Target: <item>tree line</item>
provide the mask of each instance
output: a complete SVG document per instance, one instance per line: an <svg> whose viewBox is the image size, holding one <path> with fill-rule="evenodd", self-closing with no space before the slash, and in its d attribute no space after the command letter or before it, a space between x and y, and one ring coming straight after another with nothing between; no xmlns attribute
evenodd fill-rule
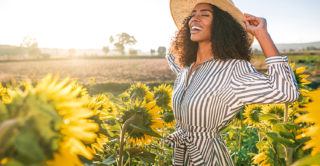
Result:
<svg viewBox="0 0 320 166"><path fill-rule="evenodd" d="M118 52L122 55L125 55L125 48L130 45L134 45L138 42L137 41L134 36L132 36L127 33L123 32L124 33L118 34L115 37L111 35L109 38L109 42L111 46L103 46L102 50L108 55L111 50L111 48L109 47L113 46L114 50ZM166 52L166 47L162 46L159 46L157 50L157 55L160 56L165 56ZM138 54L138 50L134 49L129 49L128 53L130 54L128 55L136 55ZM150 49L150 53L151 55L155 55L156 54L156 50L154 49Z"/></svg>
<svg viewBox="0 0 320 166"><path fill-rule="evenodd" d="M24 37L23 41L21 42L20 46L4 45L0 45L0 56L26 56L35 58L44 57L48 57L51 55L42 53L39 47L38 46L38 42L35 38L29 37ZM109 41L110 45L108 46L104 46L102 47L102 51L107 55L113 51L113 52L117 52L121 55L126 55L126 48L131 45L136 45L137 41L134 36L130 35L124 32L119 34L112 36L109 37ZM167 49L163 46L159 46L157 50L154 49L150 49L150 55L152 55L165 56ZM128 49L128 55L138 55L138 50L136 49ZM76 49L69 49L68 51L70 55L74 55L76 51Z"/></svg>

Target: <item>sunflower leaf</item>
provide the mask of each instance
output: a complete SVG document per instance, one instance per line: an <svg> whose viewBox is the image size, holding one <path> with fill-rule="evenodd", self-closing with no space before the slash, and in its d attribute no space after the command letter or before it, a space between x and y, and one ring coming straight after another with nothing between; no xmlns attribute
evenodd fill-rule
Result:
<svg viewBox="0 0 320 166"><path fill-rule="evenodd" d="M261 114L259 118L261 120L278 120L278 117L274 114Z"/></svg>
<svg viewBox="0 0 320 166"><path fill-rule="evenodd" d="M10 146L13 139L16 134L17 136L17 132L13 132L15 131L14 129L19 127L18 120L19 119L10 119L12 120L7 120L0 124L0 155L5 152L8 147Z"/></svg>
<svg viewBox="0 0 320 166"><path fill-rule="evenodd" d="M143 126L141 126L135 125L131 123L130 126L136 130L136 131L141 132L148 135L156 137L161 137L160 135L155 132L151 129L146 128Z"/></svg>
<svg viewBox="0 0 320 166"><path fill-rule="evenodd" d="M116 163L115 154L110 155L108 158L107 158L102 161L101 164L106 165L110 165Z"/></svg>
<svg viewBox="0 0 320 166"><path fill-rule="evenodd" d="M276 132L280 135L284 137L294 139L294 137L290 131L289 125L285 124L274 124L272 128L274 132Z"/></svg>
<svg viewBox="0 0 320 166"><path fill-rule="evenodd" d="M31 160L35 162L40 162L45 158L44 153L41 148L37 140L37 136L36 136L34 131L31 131L31 129L22 129L19 134L15 137L14 142L14 146L18 153Z"/></svg>
<svg viewBox="0 0 320 166"><path fill-rule="evenodd" d="M156 155L150 152L143 150L143 152L138 154L137 155L136 157L143 161L147 163L154 163L155 161L155 159Z"/></svg>
<svg viewBox="0 0 320 166"><path fill-rule="evenodd" d="M296 142L295 141L291 139L287 139L278 135L277 133L273 132L268 132L267 135L269 138L278 143L284 144L286 146L291 146L289 147L294 146L292 145Z"/></svg>

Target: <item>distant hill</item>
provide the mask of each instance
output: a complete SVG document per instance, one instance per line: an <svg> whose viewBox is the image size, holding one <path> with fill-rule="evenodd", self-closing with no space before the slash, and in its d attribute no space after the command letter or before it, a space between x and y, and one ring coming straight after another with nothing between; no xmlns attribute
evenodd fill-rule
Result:
<svg viewBox="0 0 320 166"><path fill-rule="evenodd" d="M317 42L303 43L282 43L276 44L276 46L279 50L280 51L290 51L288 50L292 49L296 51L302 51L307 49L308 48L312 48L312 47L320 49L320 41L315 41ZM256 49L261 50L261 49L260 45L252 45L253 49Z"/></svg>

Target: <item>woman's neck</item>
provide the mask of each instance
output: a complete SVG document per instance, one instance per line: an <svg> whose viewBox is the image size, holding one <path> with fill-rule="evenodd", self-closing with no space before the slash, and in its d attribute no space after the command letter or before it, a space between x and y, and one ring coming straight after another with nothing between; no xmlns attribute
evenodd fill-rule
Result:
<svg viewBox="0 0 320 166"><path fill-rule="evenodd" d="M211 41L201 41L203 42L199 42L198 47L197 55L196 64L200 64L206 60L212 58L214 56L212 52L212 45Z"/></svg>

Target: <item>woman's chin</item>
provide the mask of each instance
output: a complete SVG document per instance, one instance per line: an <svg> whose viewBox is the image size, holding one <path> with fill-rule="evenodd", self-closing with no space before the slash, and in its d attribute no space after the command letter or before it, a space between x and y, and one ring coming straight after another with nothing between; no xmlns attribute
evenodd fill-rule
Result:
<svg viewBox="0 0 320 166"><path fill-rule="evenodd" d="M197 42L201 41L201 38L197 37L191 37L190 39L192 40L190 41Z"/></svg>

